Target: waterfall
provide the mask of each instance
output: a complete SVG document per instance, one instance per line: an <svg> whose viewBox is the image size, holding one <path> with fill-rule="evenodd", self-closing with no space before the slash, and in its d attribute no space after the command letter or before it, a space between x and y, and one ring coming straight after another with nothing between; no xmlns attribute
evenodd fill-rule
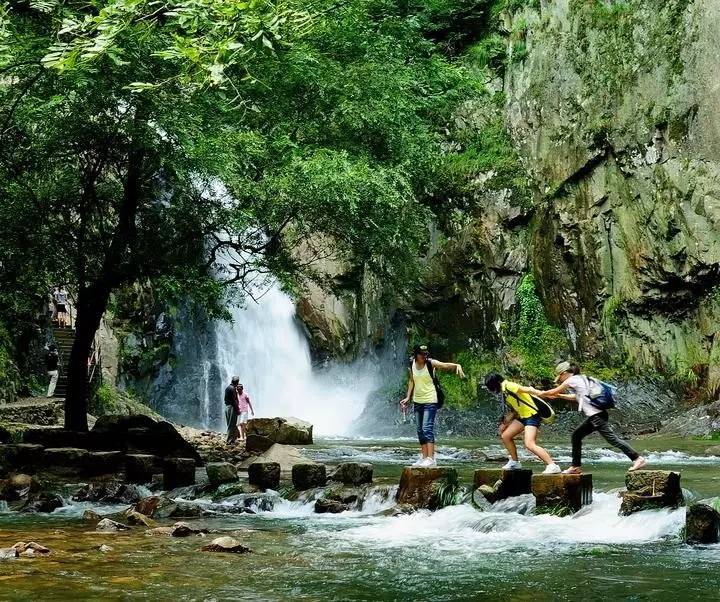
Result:
<svg viewBox="0 0 720 602"><path fill-rule="evenodd" d="M224 432L223 392L233 375L238 375L251 399L257 417L292 416L313 423L316 434L333 435L347 434L351 425L362 413L368 400L384 383L388 375L396 376L396 364L390 357L366 357L349 364L329 362L320 367L313 367L308 340L295 314L295 306L291 298L276 285L270 282L258 302L248 298L244 306L230 308L232 321L212 321L196 316L186 308L174 321L173 361L164 366L152 387L153 406L172 421Z"/></svg>

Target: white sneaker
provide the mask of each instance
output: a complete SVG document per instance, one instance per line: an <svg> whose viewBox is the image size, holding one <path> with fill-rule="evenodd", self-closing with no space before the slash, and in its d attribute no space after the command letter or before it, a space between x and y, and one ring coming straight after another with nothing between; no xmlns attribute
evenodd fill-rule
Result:
<svg viewBox="0 0 720 602"><path fill-rule="evenodd" d="M560 474L562 471L560 467L555 463L554 463L547 465L545 469L542 474Z"/></svg>
<svg viewBox="0 0 720 602"><path fill-rule="evenodd" d="M425 459L424 457L420 456L412 465L411 463L411 467L420 467Z"/></svg>
<svg viewBox="0 0 720 602"><path fill-rule="evenodd" d="M510 459L502 468L502 470L517 470L522 468L522 464L518 461Z"/></svg>
<svg viewBox="0 0 720 602"><path fill-rule="evenodd" d="M419 467L425 468L429 468L434 466L436 465L434 460L430 457L427 457L423 459L419 465Z"/></svg>

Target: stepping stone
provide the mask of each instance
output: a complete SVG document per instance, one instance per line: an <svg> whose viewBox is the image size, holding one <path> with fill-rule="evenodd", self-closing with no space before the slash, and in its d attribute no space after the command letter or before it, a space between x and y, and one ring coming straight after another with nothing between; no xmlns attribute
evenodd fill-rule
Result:
<svg viewBox="0 0 720 602"><path fill-rule="evenodd" d="M620 515L626 516L643 510L665 508L677 508L684 505L684 497L680 483L680 473L672 471L648 470L639 470L641 471L628 472L626 476L626 490L622 495L622 503L620 509Z"/></svg>
<svg viewBox="0 0 720 602"><path fill-rule="evenodd" d="M254 462L248 466L248 473L249 483L257 487L262 490L272 489L273 490L278 490L280 481L280 464L276 462Z"/></svg>
<svg viewBox="0 0 720 602"><path fill-rule="evenodd" d="M195 460L192 458L166 458L164 462L163 473L163 485L166 491L181 487L195 484Z"/></svg>
<svg viewBox="0 0 720 602"><path fill-rule="evenodd" d="M396 497L397 504L408 504L415 508L436 509L439 505L437 493L441 483L446 480L452 479L457 480L457 472L454 468L440 467L425 468L405 467L401 476L400 485Z"/></svg>
<svg viewBox="0 0 720 602"><path fill-rule="evenodd" d="M497 469L477 469L474 474L474 479L473 490L479 490L491 504L492 503L507 498L531 493L532 470L528 469L509 470Z"/></svg>
<svg viewBox="0 0 720 602"><path fill-rule="evenodd" d="M373 479L373 465L369 463L364 463L348 462L339 464L329 478L331 480L340 482L346 485L356 485L371 484Z"/></svg>
<svg viewBox="0 0 720 602"><path fill-rule="evenodd" d="M206 471L209 482L212 486L218 486L225 483L236 482L238 479L238 475L236 467L232 464L228 462L215 462L206 464Z"/></svg>
<svg viewBox="0 0 720 602"><path fill-rule="evenodd" d="M128 454L125 458L125 470L126 478L129 483L143 484L151 482L155 471L155 468L158 464L159 460L157 456L148 454Z"/></svg>
<svg viewBox="0 0 720 602"><path fill-rule="evenodd" d="M326 468L324 464L308 463L303 464L297 464L292 467L292 480L294 488L299 491L325 486L327 482Z"/></svg>
<svg viewBox="0 0 720 602"><path fill-rule="evenodd" d="M121 451L92 451L87 453L85 473L91 476L110 474L121 472L125 464L125 454Z"/></svg>
<svg viewBox="0 0 720 602"><path fill-rule="evenodd" d="M591 474L587 473L582 475L562 474L537 474L532 476L532 492L536 499L536 514L552 514L560 516L567 516L578 511L584 506L592 503L592 493L593 487Z"/></svg>

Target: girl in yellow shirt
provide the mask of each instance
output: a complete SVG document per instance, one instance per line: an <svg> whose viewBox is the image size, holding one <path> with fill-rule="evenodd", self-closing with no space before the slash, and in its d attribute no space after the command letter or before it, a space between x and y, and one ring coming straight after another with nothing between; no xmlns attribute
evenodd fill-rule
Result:
<svg viewBox="0 0 720 602"><path fill-rule="evenodd" d="M438 396L433 377L435 369L454 372L461 378L465 378L460 364L439 361L429 358L427 346L415 346L413 360L409 372L407 395L400 402L403 412L412 398L421 450L421 458L412 465L418 467L436 467L434 426L436 414L438 409Z"/></svg>

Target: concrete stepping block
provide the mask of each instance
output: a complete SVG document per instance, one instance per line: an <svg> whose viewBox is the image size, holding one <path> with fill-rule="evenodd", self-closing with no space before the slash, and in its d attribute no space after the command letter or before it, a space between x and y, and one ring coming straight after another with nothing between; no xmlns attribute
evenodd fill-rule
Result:
<svg viewBox="0 0 720 602"><path fill-rule="evenodd" d="M532 476L532 492L536 499L536 514L552 514L560 516L565 516L576 513L584 506L592 503L592 495L593 485L591 473L577 475L569 474L537 474Z"/></svg>
<svg viewBox="0 0 720 602"><path fill-rule="evenodd" d="M479 490L490 503L511 497L528 494L532 492L532 470L528 469L509 470L497 469L479 469L474 472L473 489Z"/></svg>
<svg viewBox="0 0 720 602"><path fill-rule="evenodd" d="M400 485L396 497L397 504L406 504L417 509L436 509L438 505L437 493L441 483L446 480L457 480L457 472L454 468L442 467L423 468L405 467L401 476Z"/></svg>

